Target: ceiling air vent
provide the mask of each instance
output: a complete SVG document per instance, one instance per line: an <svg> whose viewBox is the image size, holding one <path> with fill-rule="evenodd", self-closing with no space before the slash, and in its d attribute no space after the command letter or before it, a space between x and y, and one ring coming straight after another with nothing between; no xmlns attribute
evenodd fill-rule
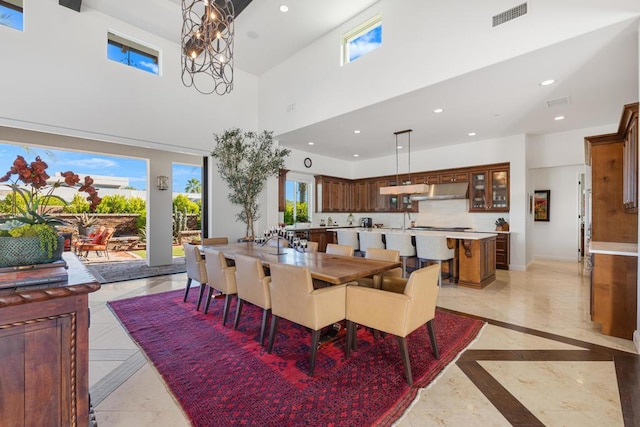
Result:
<svg viewBox="0 0 640 427"><path fill-rule="evenodd" d="M556 107L568 105L572 102L569 96L565 96L563 97L547 100L545 101L547 108L551 108Z"/></svg>
<svg viewBox="0 0 640 427"><path fill-rule="evenodd" d="M521 4L496 15L492 17L493 23L493 27L500 25L507 22L524 15L527 14L527 1L526 3Z"/></svg>

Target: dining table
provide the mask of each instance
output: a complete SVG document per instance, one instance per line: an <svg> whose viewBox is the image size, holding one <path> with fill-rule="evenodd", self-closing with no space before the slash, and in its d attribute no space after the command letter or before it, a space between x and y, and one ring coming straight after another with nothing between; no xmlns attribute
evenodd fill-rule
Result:
<svg viewBox="0 0 640 427"><path fill-rule="evenodd" d="M302 252L290 247L286 248L276 247L250 242L219 245L200 245L199 247L204 250L211 249L222 252L227 259L232 260L237 254L253 257L260 259L264 267L268 267L273 263L292 265L309 268L312 278L337 285L354 281L360 278L377 275L387 271L401 266L401 262L375 260L359 257L343 256L318 252Z"/></svg>

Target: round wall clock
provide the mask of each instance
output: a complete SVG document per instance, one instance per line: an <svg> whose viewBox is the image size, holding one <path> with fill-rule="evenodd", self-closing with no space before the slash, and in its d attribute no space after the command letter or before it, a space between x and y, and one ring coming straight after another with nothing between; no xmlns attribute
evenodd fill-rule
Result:
<svg viewBox="0 0 640 427"><path fill-rule="evenodd" d="M312 165L312 160L308 157L304 159L304 165L306 168L310 168Z"/></svg>

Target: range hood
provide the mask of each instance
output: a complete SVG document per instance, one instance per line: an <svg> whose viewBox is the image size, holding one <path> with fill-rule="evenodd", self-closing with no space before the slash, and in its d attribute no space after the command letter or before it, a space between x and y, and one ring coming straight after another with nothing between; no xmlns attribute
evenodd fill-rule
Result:
<svg viewBox="0 0 640 427"><path fill-rule="evenodd" d="M468 198L467 196L468 186L468 182L451 182L453 183L430 184L428 187L428 191L421 194L417 194L410 196L411 201L439 200L464 199Z"/></svg>

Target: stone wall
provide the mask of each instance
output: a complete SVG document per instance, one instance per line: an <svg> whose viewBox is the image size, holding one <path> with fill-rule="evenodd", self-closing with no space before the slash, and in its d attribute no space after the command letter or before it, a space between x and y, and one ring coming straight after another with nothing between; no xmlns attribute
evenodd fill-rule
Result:
<svg viewBox="0 0 640 427"><path fill-rule="evenodd" d="M102 226L115 228L115 232L114 236L127 236L138 235L138 231L136 227L136 221L139 215L137 214L89 214L98 218L97 226ZM60 229L64 228L69 230L67 231L77 232L78 229L77 224L76 214L54 214L54 215L69 223L69 225L65 227L59 227ZM189 230L199 230L200 226L196 215L188 215L187 222L187 226Z"/></svg>

